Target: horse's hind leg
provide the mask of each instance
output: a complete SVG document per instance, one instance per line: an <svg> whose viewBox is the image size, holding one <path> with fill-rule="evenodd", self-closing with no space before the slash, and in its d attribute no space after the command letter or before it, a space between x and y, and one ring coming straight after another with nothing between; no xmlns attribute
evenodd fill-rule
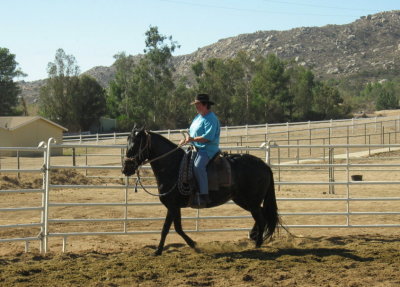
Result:
<svg viewBox="0 0 400 287"><path fill-rule="evenodd" d="M182 228L181 217L181 211L179 208L178 210L174 220L174 226L175 230L185 241L191 248L195 248L196 244L183 230Z"/></svg>
<svg viewBox="0 0 400 287"><path fill-rule="evenodd" d="M164 223L161 235L161 238L157 249L155 253L155 255L161 255L163 250L167 234L168 234L172 223L176 215L176 212L169 209L168 210L167 215Z"/></svg>
<svg viewBox="0 0 400 287"><path fill-rule="evenodd" d="M254 228L255 226L253 227L252 231L254 235L254 231L257 229L256 240L255 238L256 243L256 247L260 247L262 244L264 240L263 239L263 232L265 228L266 222L261 207L257 207L250 210L253 218L254 218L257 228Z"/></svg>
<svg viewBox="0 0 400 287"><path fill-rule="evenodd" d="M248 238L254 241L258 240L257 239L257 235L258 231L257 223L255 223L252 228L249 232L248 234Z"/></svg>

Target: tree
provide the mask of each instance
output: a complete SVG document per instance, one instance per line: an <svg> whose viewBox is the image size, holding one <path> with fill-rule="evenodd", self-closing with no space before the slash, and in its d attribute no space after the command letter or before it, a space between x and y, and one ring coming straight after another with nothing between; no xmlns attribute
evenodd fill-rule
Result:
<svg viewBox="0 0 400 287"><path fill-rule="evenodd" d="M288 78L288 91L290 95L288 98L291 101L288 103L289 119L290 121L297 120L306 120L309 116L313 107L310 104L313 99L314 75L310 70L296 64L292 64L292 66L287 70Z"/></svg>
<svg viewBox="0 0 400 287"><path fill-rule="evenodd" d="M212 58L207 61L205 65L199 61L191 67L196 76L196 80L198 85L197 92L208 93L212 96L216 103L215 109L223 125L228 125L248 123L250 112L249 100L251 96L249 82L252 76L252 71L253 65L248 55L242 52L232 59L226 59Z"/></svg>
<svg viewBox="0 0 400 287"><path fill-rule="evenodd" d="M254 112L254 117L253 121L258 123L277 122L286 120L290 109L289 102L290 104L287 81L288 83L288 76L285 72L285 63L274 54L270 54L265 58L260 58L256 63L255 74L251 83L251 85L253 96L251 105Z"/></svg>
<svg viewBox="0 0 400 287"><path fill-rule="evenodd" d="M133 75L133 71L135 67L135 64L131 57L127 57L125 53L120 53L114 56L116 60L114 65L116 69L115 77L110 83L106 96L107 109L107 113L110 117L118 119L118 126L123 129L131 127L135 121L132 117L132 111L133 105L131 104L133 95L131 90Z"/></svg>
<svg viewBox="0 0 400 287"><path fill-rule="evenodd" d="M319 120L334 119L344 117L347 113L346 107L342 106L343 101L337 88L332 87L322 82L317 82L313 90L314 95L313 98L313 111L316 118L312 118L312 120Z"/></svg>
<svg viewBox="0 0 400 287"><path fill-rule="evenodd" d="M145 54L138 60L134 63L131 58L122 53L117 55L115 64L117 71L115 79L111 83L107 95L107 102L108 112L117 116L119 127L126 130L131 128L134 123L141 124L145 124L150 128L159 128L165 125L171 118L171 111L166 107L176 104L174 95L176 87L172 75L172 63L171 65L172 54L179 45L169 37L164 36L160 34L157 27L150 26L149 30L145 32L146 38L145 43L146 45Z"/></svg>
<svg viewBox="0 0 400 287"><path fill-rule="evenodd" d="M74 56L66 54L63 49L57 49L54 62L50 62L47 69L48 77L46 84L40 91L39 113L49 119L65 126L70 129L74 130L77 128L74 122L74 114L72 108L72 95L77 92L79 80L77 78L79 74L79 67L76 62Z"/></svg>
<svg viewBox="0 0 400 287"><path fill-rule="evenodd" d="M66 54L62 49L58 49L55 57L55 61L48 64L48 73L49 77L46 84L40 91L39 113L44 116L66 127L71 131L81 131L88 130L91 125L97 121L105 113L105 96L103 88L98 84L96 80L88 76L83 76L79 77L79 67L76 62L74 56Z"/></svg>
<svg viewBox="0 0 400 287"><path fill-rule="evenodd" d="M20 93L20 89L17 85L13 80L15 77L24 76L26 75L18 68L18 64L15 59L15 55L10 53L8 49L0 47L0 103L0 116L5 116L14 115L17 113L16 108L18 101L18 96Z"/></svg>
<svg viewBox="0 0 400 287"><path fill-rule="evenodd" d="M75 96L72 102L77 126L79 126L79 130L86 131L90 129L93 124L97 124L101 116L105 115L106 107L105 90L101 86L96 79L87 75L83 75L79 77L79 82L77 92L73 94Z"/></svg>
<svg viewBox="0 0 400 287"><path fill-rule="evenodd" d="M180 47L178 43L172 39L172 36L167 37L160 34L157 27L150 26L149 30L145 32L146 38L145 42L146 46L144 59L141 60L141 67L145 69L140 73L142 82L141 86L147 95L142 95L152 100L150 103L149 115L153 121L152 126L157 127L161 127L170 116L170 112L165 108L170 103L175 104L173 101L173 93L175 89L175 85L172 76L172 70L173 70L171 62L173 53L175 49Z"/></svg>
<svg viewBox="0 0 400 287"><path fill-rule="evenodd" d="M250 84L254 75L255 67L255 62L250 56L250 55L243 51L240 51L237 55L233 60L233 61L238 63L241 67L242 77L237 85L237 91L235 96L233 99L233 112L235 116L235 123L240 124L249 124L251 121L251 99L252 101L251 85Z"/></svg>
<svg viewBox="0 0 400 287"><path fill-rule="evenodd" d="M376 108L377 110L390 109L395 109L399 107L399 99L395 92L393 88L393 85L387 84L382 87L382 89L378 95L378 96L376 104Z"/></svg>
<svg viewBox="0 0 400 287"><path fill-rule="evenodd" d="M381 83L368 83L364 89L361 93L361 96L375 103L376 110L389 109L394 109L398 108L399 104L399 98L400 100L399 94L400 94L396 88L394 82L388 81Z"/></svg>
<svg viewBox="0 0 400 287"><path fill-rule="evenodd" d="M187 78L180 78L177 82L176 87L169 100L165 108L169 113L169 115L166 119L164 127L181 128L187 128L193 118L193 108L190 104L193 100L193 96L196 92L192 89L187 87Z"/></svg>

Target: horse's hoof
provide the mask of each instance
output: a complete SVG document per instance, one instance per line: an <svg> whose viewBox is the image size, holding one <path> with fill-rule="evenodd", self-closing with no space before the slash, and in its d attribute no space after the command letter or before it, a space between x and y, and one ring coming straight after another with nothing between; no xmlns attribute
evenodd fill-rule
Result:
<svg viewBox="0 0 400 287"><path fill-rule="evenodd" d="M202 249L201 249L198 247L194 247L193 250L197 253L202 253L203 252Z"/></svg>
<svg viewBox="0 0 400 287"><path fill-rule="evenodd" d="M162 251L158 250L156 250L153 254L153 256L160 256L162 253Z"/></svg>
<svg viewBox="0 0 400 287"><path fill-rule="evenodd" d="M194 242L188 243L189 247L193 248L194 250L196 248L197 244L197 243L193 241Z"/></svg>
<svg viewBox="0 0 400 287"><path fill-rule="evenodd" d="M257 239L257 234L258 236L257 232L253 232L251 230L248 234L248 239L253 240L251 241L256 241Z"/></svg>

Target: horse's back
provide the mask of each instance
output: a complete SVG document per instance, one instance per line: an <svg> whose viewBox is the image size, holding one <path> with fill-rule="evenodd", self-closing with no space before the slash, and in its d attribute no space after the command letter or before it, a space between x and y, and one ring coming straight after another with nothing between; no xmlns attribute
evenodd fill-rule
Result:
<svg viewBox="0 0 400 287"><path fill-rule="evenodd" d="M259 174L263 174L266 172L270 172L271 170L269 166L261 159L255 156L248 154L236 154L232 155L229 155L230 162L232 163L232 168L237 172L242 172L252 174L254 173Z"/></svg>

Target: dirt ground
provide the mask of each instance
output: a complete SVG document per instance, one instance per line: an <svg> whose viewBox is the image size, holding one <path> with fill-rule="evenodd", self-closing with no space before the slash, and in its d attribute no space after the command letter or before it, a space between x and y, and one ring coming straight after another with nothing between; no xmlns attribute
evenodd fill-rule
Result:
<svg viewBox="0 0 400 287"><path fill-rule="evenodd" d="M280 235L272 242L256 250L248 240L232 240L225 236L225 240L219 241L200 242L198 250L193 250L178 241L170 240L163 255L156 257L152 256L156 246L152 244L126 250L106 249L64 253L54 252L44 255L36 253L20 253L0 256L0 286L172 286L316 286L400 286L400 258L399 254L400 242L399 235L379 235L372 232L368 235L325 236L308 238L293 238Z"/></svg>

